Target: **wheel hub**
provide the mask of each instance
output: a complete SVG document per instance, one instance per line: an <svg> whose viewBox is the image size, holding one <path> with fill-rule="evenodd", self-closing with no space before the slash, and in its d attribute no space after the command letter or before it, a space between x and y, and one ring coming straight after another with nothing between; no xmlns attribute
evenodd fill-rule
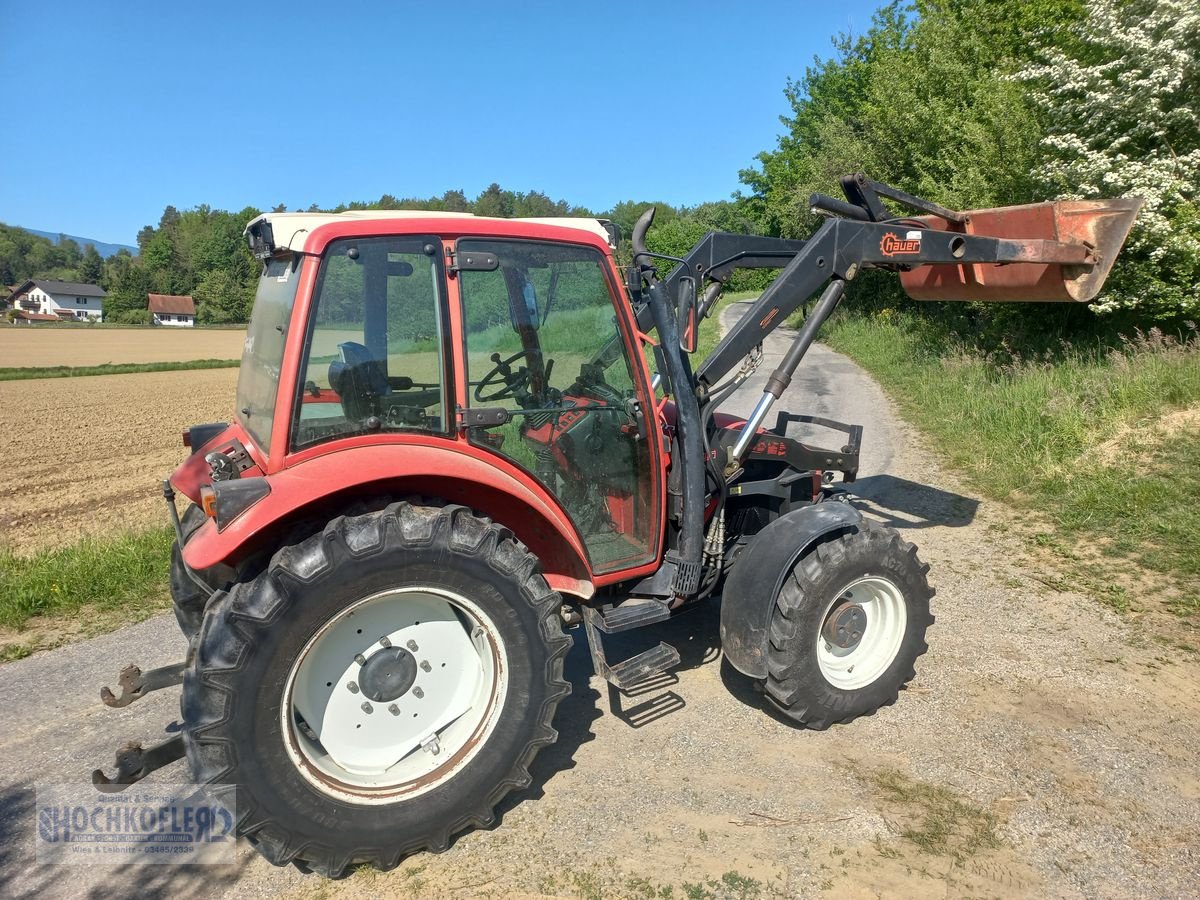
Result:
<svg viewBox="0 0 1200 900"><path fill-rule="evenodd" d="M384 703L398 699L409 691L416 679L418 668L414 656L407 650L401 647L392 646L378 651L368 658L362 666L358 680L363 695L372 701Z"/></svg>
<svg viewBox="0 0 1200 900"><path fill-rule="evenodd" d="M823 631L824 638L830 644L844 650L849 650L858 646L862 639L866 629L867 619L862 606L849 600L845 600L829 612Z"/></svg>

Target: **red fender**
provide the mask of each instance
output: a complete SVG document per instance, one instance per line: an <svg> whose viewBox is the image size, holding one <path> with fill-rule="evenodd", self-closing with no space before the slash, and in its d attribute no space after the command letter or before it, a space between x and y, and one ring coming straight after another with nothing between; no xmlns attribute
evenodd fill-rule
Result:
<svg viewBox="0 0 1200 900"><path fill-rule="evenodd" d="M182 556L191 568L202 571L221 564L232 565L279 537L288 524L337 500L384 495L402 496L431 496L470 507L509 528L541 561L546 579L552 588L587 599L595 592L584 547L572 523L558 505L502 467L477 456L459 444L444 442L435 447L416 444L383 443L347 448L317 456L268 476L272 492L240 515L218 533L214 521L208 520L187 543Z"/></svg>

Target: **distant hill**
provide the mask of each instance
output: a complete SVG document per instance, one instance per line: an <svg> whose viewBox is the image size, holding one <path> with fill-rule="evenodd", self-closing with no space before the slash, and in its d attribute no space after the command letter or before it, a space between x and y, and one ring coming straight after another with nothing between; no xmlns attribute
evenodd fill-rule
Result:
<svg viewBox="0 0 1200 900"><path fill-rule="evenodd" d="M135 246L104 242L95 239L66 234L65 237L75 241L82 251L88 244L94 245L98 253L105 258L115 255L119 250L124 249L136 256L139 249ZM17 227L32 234L46 238L57 244L61 233L55 233L17 226L11 227Z"/></svg>

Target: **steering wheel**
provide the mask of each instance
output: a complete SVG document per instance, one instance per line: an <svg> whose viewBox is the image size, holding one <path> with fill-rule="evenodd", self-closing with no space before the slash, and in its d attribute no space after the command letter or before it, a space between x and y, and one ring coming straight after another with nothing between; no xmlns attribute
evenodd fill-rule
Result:
<svg viewBox="0 0 1200 900"><path fill-rule="evenodd" d="M524 368L514 375L512 371L512 364L518 360L533 355L534 351L524 349L503 360L498 352L491 355L490 359L495 364L493 369L476 385L474 393L475 400L481 402L490 402L512 397L530 381L530 371ZM491 394L484 395L484 390L499 382L504 384Z"/></svg>

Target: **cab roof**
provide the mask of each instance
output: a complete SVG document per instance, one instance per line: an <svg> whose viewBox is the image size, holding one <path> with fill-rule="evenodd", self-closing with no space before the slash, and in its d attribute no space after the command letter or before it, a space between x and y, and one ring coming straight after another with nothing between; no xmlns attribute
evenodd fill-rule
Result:
<svg viewBox="0 0 1200 900"><path fill-rule="evenodd" d="M308 235L319 227L340 222L369 220L386 221L400 221L412 219L434 219L471 220L483 223L499 222L547 225L583 231L592 236L598 236L612 246L612 236L601 220L591 218L569 217L521 218L516 219L476 216L470 213L417 210L352 210L338 213L283 212L262 214L251 221L246 228L247 235L261 223L269 223L275 246L298 252L303 250Z"/></svg>

